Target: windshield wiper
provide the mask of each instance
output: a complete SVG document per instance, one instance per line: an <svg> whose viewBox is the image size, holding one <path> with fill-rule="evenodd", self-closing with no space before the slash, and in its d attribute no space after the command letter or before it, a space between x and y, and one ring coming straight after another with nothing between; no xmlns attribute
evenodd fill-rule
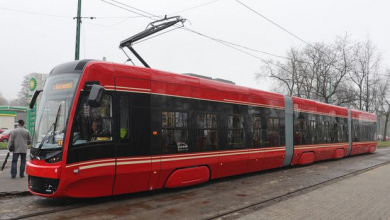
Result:
<svg viewBox="0 0 390 220"><path fill-rule="evenodd" d="M41 142L37 150L37 155L35 156L38 160L39 158L40 151L44 143L48 138L50 133L52 132L52 128L54 128L54 123L53 123L44 137Z"/></svg>
<svg viewBox="0 0 390 220"><path fill-rule="evenodd" d="M59 117L59 115L61 108L62 105L60 103L60 105L57 112L56 119L55 118L53 133L54 131L53 138L53 144L55 140L55 132L56 130Z"/></svg>
<svg viewBox="0 0 390 220"><path fill-rule="evenodd" d="M39 146L37 152L37 156L35 157L38 157L41 149L46 140L48 140L51 136L52 134L53 138L53 144L54 142L55 134L55 130L57 126L59 113L60 113L61 105L61 103L58 109L55 122L53 123L44 137L41 142Z"/></svg>

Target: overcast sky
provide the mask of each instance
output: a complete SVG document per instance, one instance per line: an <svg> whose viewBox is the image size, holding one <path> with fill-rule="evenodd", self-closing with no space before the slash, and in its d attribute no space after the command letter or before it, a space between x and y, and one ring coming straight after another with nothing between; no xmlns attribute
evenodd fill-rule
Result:
<svg viewBox="0 0 390 220"><path fill-rule="evenodd" d="M118 47L121 41L143 30L151 20L130 11L137 11L130 6L151 14L161 16L179 15L186 19L184 26L205 35L284 57L289 47L304 47L305 43L292 36L278 27L234 0L154 0L135 0L131 1L119 0L82 0L82 17L96 17L96 19L84 19L81 28L81 44L80 59L101 59L105 56L109 62L123 63L128 59ZM24 75L31 73L48 73L58 64L74 60L75 48L76 23L73 17L77 16L77 0L0 0L0 24L1 28L0 43L0 91L6 99L16 98ZM338 35L350 34L350 40L363 41L369 37L383 54L383 68L390 67L390 0L239 0L244 4L266 17L307 42L333 42ZM269 82L256 82L253 75L258 71L263 59L277 58L261 53L250 52L258 58L246 54L196 34L178 29L139 44L134 47L152 68L179 73L193 73L231 80L240 85L265 90L269 90ZM137 66L141 65L132 55Z"/></svg>

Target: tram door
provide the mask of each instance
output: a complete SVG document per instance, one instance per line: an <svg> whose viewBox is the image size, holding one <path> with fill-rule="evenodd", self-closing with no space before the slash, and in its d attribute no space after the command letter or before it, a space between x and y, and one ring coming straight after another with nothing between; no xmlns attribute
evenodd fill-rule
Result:
<svg viewBox="0 0 390 220"><path fill-rule="evenodd" d="M64 171L67 179L68 187L68 195L72 197L87 197L108 196L112 194L112 187L115 175L115 144L113 140L113 133L112 124L114 117L113 94L109 91L103 97L101 107L90 107L87 102L88 97L88 93L82 93L79 100L78 106L78 110L73 119L72 136L72 140L69 144L69 148L67 154L67 165Z"/></svg>
<svg viewBox="0 0 390 220"><path fill-rule="evenodd" d="M146 80L123 77L116 77L117 111L116 129L117 133L116 150L116 170L115 181L113 191L114 195L148 190L148 185L151 174L152 167L151 144L151 133L150 88L150 81Z"/></svg>

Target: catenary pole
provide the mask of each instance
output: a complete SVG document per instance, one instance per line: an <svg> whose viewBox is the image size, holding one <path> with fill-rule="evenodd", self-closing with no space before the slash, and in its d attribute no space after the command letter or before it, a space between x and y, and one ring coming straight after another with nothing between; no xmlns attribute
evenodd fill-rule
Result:
<svg viewBox="0 0 390 220"><path fill-rule="evenodd" d="M328 103L331 104L332 104L332 77L329 77L329 96Z"/></svg>
<svg viewBox="0 0 390 220"><path fill-rule="evenodd" d="M76 36L76 40L75 53L75 60L79 60L80 41L80 32L81 16L81 0L78 0L78 8L77 15L76 20L77 18Z"/></svg>

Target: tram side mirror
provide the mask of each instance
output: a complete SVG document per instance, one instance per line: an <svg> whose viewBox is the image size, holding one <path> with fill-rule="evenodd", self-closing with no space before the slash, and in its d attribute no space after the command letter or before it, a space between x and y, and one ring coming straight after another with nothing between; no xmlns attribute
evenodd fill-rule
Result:
<svg viewBox="0 0 390 220"><path fill-rule="evenodd" d="M90 92L87 102L89 106L94 107L100 107L103 96L105 91L104 87L103 87L99 85L94 84L91 89Z"/></svg>
<svg viewBox="0 0 390 220"><path fill-rule="evenodd" d="M31 110L34 106L37 99L39 95L43 90L36 90L33 95L32 99L29 105L29 107Z"/></svg>

